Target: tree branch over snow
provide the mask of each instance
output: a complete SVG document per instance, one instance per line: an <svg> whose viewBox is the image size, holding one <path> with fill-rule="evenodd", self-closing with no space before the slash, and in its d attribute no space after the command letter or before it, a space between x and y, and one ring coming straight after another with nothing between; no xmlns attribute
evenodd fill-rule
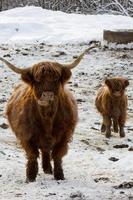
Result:
<svg viewBox="0 0 133 200"><path fill-rule="evenodd" d="M106 11L111 12L112 11L113 12L114 11L119 13L120 14L124 15L129 16L128 12L127 11L118 1L119 0L114 0L114 2L110 3L103 7L104 11L108 12Z"/></svg>

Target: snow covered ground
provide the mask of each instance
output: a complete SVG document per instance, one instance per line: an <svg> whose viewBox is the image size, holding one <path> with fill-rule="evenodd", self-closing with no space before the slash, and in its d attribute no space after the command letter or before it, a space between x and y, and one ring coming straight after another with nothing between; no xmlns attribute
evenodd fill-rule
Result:
<svg viewBox="0 0 133 200"><path fill-rule="evenodd" d="M133 50L110 50L102 48L96 48L86 55L80 64L73 71L73 75L68 85L74 93L78 103L79 111L79 122L75 131L74 137L67 155L64 159L63 166L66 180L62 181L55 181L52 176L43 174L40 161L39 172L36 182L27 184L25 181L25 164L26 160L24 154L10 128L6 127L7 121L4 114L5 107L14 86L18 84L20 77L0 62L0 156L0 200L7 200L61 200L133 200L133 151L128 151L133 148L133 56ZM111 23L114 28L118 27L117 20L119 21L119 26L129 29L133 27L133 19L120 16L106 16L113 20L109 22L102 16L87 16L48 11L33 7L31 8L19 8L0 13L0 27L1 31L0 40L1 41L0 48L1 55L18 66L27 67L41 60L55 60L63 63L72 61L74 57L84 50L88 45L82 44L94 40L102 40L102 30L107 24L106 29ZM126 133L126 138L119 138L119 135L112 133L111 139L106 139L104 135L100 133L100 125L101 117L96 111L94 103L96 92L102 81L107 75L112 76L123 76L129 79L130 85L127 89L128 99L129 97L128 117L125 129ZM38 34L30 27L40 27ZM115 145L125 145L125 148L115 148ZM33 24L33 13L35 13L34 19L36 19L36 24ZM79 24L78 18L83 19L82 23ZM93 19L90 28L89 27L90 18ZM30 30L29 36L25 30ZM45 26L41 21L45 20ZM69 30L67 24L71 25ZM100 22L100 18L105 20ZM60 28L57 33L57 27ZM18 31L12 31L18 28ZM27 21L26 14L28 12ZM73 33L75 29L77 32ZM46 37L48 34L50 38ZM28 24L26 29L26 23Z"/></svg>
<svg viewBox="0 0 133 200"><path fill-rule="evenodd" d="M67 14L59 11L55 11L45 10L41 8L37 7L25 7L23 8L16 8L8 11L0 12L0 42L4 42L8 43L13 41L18 43L23 41L27 43L29 42L42 41L46 43L52 44L81 43L85 43L94 40L102 40L103 29L133 29L133 19L130 17L121 16L107 15L89 15L71 14Z"/></svg>

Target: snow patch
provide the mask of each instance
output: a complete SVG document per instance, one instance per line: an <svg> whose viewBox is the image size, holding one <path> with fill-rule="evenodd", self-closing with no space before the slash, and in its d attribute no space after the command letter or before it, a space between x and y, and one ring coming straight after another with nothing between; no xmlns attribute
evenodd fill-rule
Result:
<svg viewBox="0 0 133 200"><path fill-rule="evenodd" d="M91 41L102 41L103 37L103 29L132 29L133 25L133 20L131 17L116 15L118 16L105 14L103 15L92 15L70 14L64 13L60 11L54 11L43 9L39 7L29 6L21 8L16 8L6 11L0 12L0 43L13 43L11 42L20 43L31 43L37 41L44 42L48 44L53 44L88 43Z"/></svg>

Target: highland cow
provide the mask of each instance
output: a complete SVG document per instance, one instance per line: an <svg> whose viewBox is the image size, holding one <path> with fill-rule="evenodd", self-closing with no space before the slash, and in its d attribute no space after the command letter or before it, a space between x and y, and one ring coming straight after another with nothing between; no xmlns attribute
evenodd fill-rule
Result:
<svg viewBox="0 0 133 200"><path fill-rule="evenodd" d="M38 164L37 159L39 156L39 152L41 152L42 158L42 167L44 172L49 174L53 173L56 180L63 180L64 176L62 166L62 159L65 154L67 154L68 148L68 143L71 141L72 137L78 117L78 113L77 106L75 99L71 93L65 87L65 85L71 76L71 69L77 66L83 57L85 52L84 52L73 62L70 64L62 64L55 62L41 62L30 67L29 68L21 69L10 63L6 60L4 58L0 58L7 66L15 72L21 75L22 83L16 87L14 92L7 105L7 117L10 125L17 138L18 138L22 146L26 153L27 158L26 177L27 182L35 181L38 171ZM54 165L54 169L52 169L51 160L53 160ZM95 47L95 46L86 49L89 50Z"/></svg>
<svg viewBox="0 0 133 200"><path fill-rule="evenodd" d="M101 128L101 132L105 132L106 130L106 136L108 139L111 135L111 126L113 121L113 131L117 133L118 133L119 130L120 137L125 137L124 126L126 121L127 111L127 97L125 94L125 88L129 85L129 81L126 79L117 77L115 78L107 78L104 83L104 84L98 91L95 103L97 109L101 114L103 118L103 122Z"/></svg>

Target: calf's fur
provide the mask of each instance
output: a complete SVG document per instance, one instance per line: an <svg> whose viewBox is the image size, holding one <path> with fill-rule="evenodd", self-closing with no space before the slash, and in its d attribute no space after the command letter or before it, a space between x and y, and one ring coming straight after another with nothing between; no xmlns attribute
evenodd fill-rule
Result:
<svg viewBox="0 0 133 200"><path fill-rule="evenodd" d="M95 104L97 109L101 114L103 118L103 120L101 128L101 132L105 132L106 130L106 136L108 139L111 135L111 125L113 120L113 129L116 134L119 130L120 137L124 137L125 136L124 127L126 121L127 111L127 97L125 94L125 88L129 85L129 81L126 79L119 77L115 77L117 78L109 78L105 80L104 85L100 88L99 89L96 97Z"/></svg>

